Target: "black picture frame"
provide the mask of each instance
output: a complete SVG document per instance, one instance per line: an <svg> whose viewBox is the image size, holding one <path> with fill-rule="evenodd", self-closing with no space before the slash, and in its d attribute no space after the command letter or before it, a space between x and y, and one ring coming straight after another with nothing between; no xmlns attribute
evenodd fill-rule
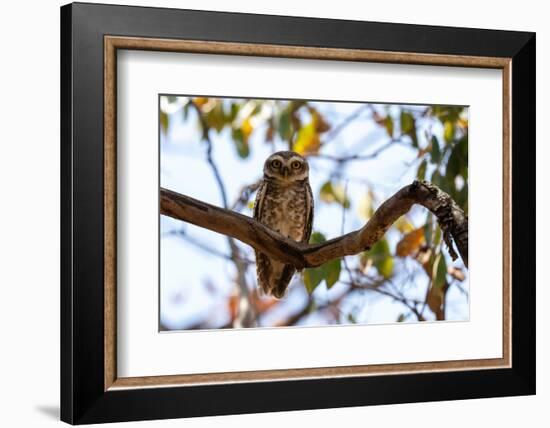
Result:
<svg viewBox="0 0 550 428"><path fill-rule="evenodd" d="M61 7L61 420L77 424L338 407L535 394L535 33L260 15L75 3ZM354 377L118 390L104 390L104 232L104 160L103 139L104 35L357 49L434 54L503 57L512 59L512 287L512 368L422 373L385 376Z"/></svg>

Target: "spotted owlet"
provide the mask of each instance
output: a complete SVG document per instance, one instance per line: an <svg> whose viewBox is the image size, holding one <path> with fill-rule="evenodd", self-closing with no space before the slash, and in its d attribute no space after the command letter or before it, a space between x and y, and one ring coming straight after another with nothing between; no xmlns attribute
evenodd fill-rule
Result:
<svg viewBox="0 0 550 428"><path fill-rule="evenodd" d="M309 180L309 165L303 157L293 151L281 151L273 154L265 161L263 172L263 180L257 194L254 209L254 219L285 236L297 242L308 242L312 231L313 211L313 200ZM296 270L293 266L285 264L256 251L256 259L258 283L260 288L265 294L280 298L284 296L291 279Z"/></svg>

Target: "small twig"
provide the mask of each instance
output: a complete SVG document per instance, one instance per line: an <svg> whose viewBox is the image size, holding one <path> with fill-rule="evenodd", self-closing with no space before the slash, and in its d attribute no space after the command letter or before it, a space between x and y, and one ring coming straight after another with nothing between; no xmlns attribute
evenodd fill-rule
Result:
<svg viewBox="0 0 550 428"><path fill-rule="evenodd" d="M397 296L389 291L383 289L381 285L373 286L363 286L354 282L350 282L352 283L348 283L352 288L362 290L372 291L385 296L389 297L405 306L416 316L419 321L426 321L422 315L418 310L416 306L417 302L413 300L407 299L405 297ZM410 302L416 303L412 305Z"/></svg>
<svg viewBox="0 0 550 428"><path fill-rule="evenodd" d="M277 323L277 326L289 326L296 325L300 320L306 316L316 312L322 312L333 307L337 307L340 303L349 293L353 289L348 288L337 297L332 299L321 305L316 306L312 296L310 295L306 303L301 310L296 313L283 321Z"/></svg>
<svg viewBox="0 0 550 428"><path fill-rule="evenodd" d="M417 317L418 321L425 321L425 319L422 315L418 310L415 305L411 305L405 298L403 298L396 296L395 295L380 288L379 288L372 290L374 291L387 296L388 297L392 298L392 299L401 303L405 306Z"/></svg>
<svg viewBox="0 0 550 428"><path fill-rule="evenodd" d="M469 293L468 292L460 283L461 282L455 279L449 285L449 286L452 285L458 288L461 293L467 298L469 297Z"/></svg>
<svg viewBox="0 0 550 428"><path fill-rule="evenodd" d="M308 158L312 157L321 159L325 159L337 162L338 163L343 163L353 161L361 161L375 159L382 153L386 150L394 145L399 139L393 139L387 143L382 146L371 153L362 155L358 154L346 156L339 156L321 153L313 154L308 155Z"/></svg>
<svg viewBox="0 0 550 428"><path fill-rule="evenodd" d="M179 230L173 230L163 233L163 236L176 236L186 240L189 243L205 252L230 261L234 261L233 256L222 252L218 250L203 243L197 239L189 235L183 228ZM241 261L249 265L256 263L254 261L246 258L240 257Z"/></svg>
<svg viewBox="0 0 550 428"><path fill-rule="evenodd" d="M331 130L327 134L325 138L325 143L333 139L344 129L352 122L358 117L359 117L364 110L371 107L369 104L362 105Z"/></svg>
<svg viewBox="0 0 550 428"><path fill-rule="evenodd" d="M260 179L253 183L242 187L239 193L239 196L232 206L231 209L235 211L239 211L247 204L249 200L251 195L261 186L262 180Z"/></svg>

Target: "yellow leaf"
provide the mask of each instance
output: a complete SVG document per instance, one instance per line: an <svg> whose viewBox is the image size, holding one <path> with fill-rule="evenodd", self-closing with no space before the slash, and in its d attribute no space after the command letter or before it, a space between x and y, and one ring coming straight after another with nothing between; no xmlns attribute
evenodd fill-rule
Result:
<svg viewBox="0 0 550 428"><path fill-rule="evenodd" d="M324 202L329 203L337 202L345 208L350 208L350 201L346 194L344 186L338 183L333 184L329 180L321 187L319 195L321 200Z"/></svg>
<svg viewBox="0 0 550 428"><path fill-rule="evenodd" d="M391 256L387 256L382 260L378 263L377 262L376 266L380 274L385 278L390 278L392 275L394 264L394 260Z"/></svg>
<svg viewBox="0 0 550 428"><path fill-rule="evenodd" d="M373 196L371 191L367 191L359 201L358 212L360 218L364 220L368 220L372 217L374 209L373 208Z"/></svg>
<svg viewBox="0 0 550 428"><path fill-rule="evenodd" d="M394 126L392 117L388 115L385 119L384 122L384 126L385 126L389 136L392 138L394 133Z"/></svg>
<svg viewBox="0 0 550 428"><path fill-rule="evenodd" d="M314 119L309 124L303 127L298 131L298 135L293 147L294 151L302 155L313 154L318 153L320 146L320 139L316 129L316 125Z"/></svg>
<svg viewBox="0 0 550 428"><path fill-rule="evenodd" d="M253 127L251 123L250 117L249 117L243 121L241 128L243 135L243 139L246 141L248 141L248 137L249 137L253 130Z"/></svg>
<svg viewBox="0 0 550 428"><path fill-rule="evenodd" d="M463 129L467 129L468 127L468 119L466 118L459 118L457 122L457 125Z"/></svg>
<svg viewBox="0 0 550 428"><path fill-rule="evenodd" d="M193 103L199 108L208 103L209 99L205 97L197 97L193 99Z"/></svg>
<svg viewBox="0 0 550 428"><path fill-rule="evenodd" d="M397 245L396 250L396 254L401 257L405 257L417 251L424 242L424 228L418 228L406 234Z"/></svg>
<svg viewBox="0 0 550 428"><path fill-rule="evenodd" d="M400 232L405 234L406 233L412 232L414 230L414 226L410 223L406 216L401 216L394 224L394 225Z"/></svg>
<svg viewBox="0 0 550 428"><path fill-rule="evenodd" d="M453 140L455 133L455 128L454 123L449 120L448 120L444 122L444 138L447 143L449 143Z"/></svg>

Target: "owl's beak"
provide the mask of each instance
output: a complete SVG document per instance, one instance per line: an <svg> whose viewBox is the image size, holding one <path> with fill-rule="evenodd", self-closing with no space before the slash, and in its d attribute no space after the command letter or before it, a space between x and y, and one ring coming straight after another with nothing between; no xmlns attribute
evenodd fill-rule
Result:
<svg viewBox="0 0 550 428"><path fill-rule="evenodd" d="M287 167L283 167L283 170L282 168L283 175L285 179L288 178L289 172L289 168Z"/></svg>

